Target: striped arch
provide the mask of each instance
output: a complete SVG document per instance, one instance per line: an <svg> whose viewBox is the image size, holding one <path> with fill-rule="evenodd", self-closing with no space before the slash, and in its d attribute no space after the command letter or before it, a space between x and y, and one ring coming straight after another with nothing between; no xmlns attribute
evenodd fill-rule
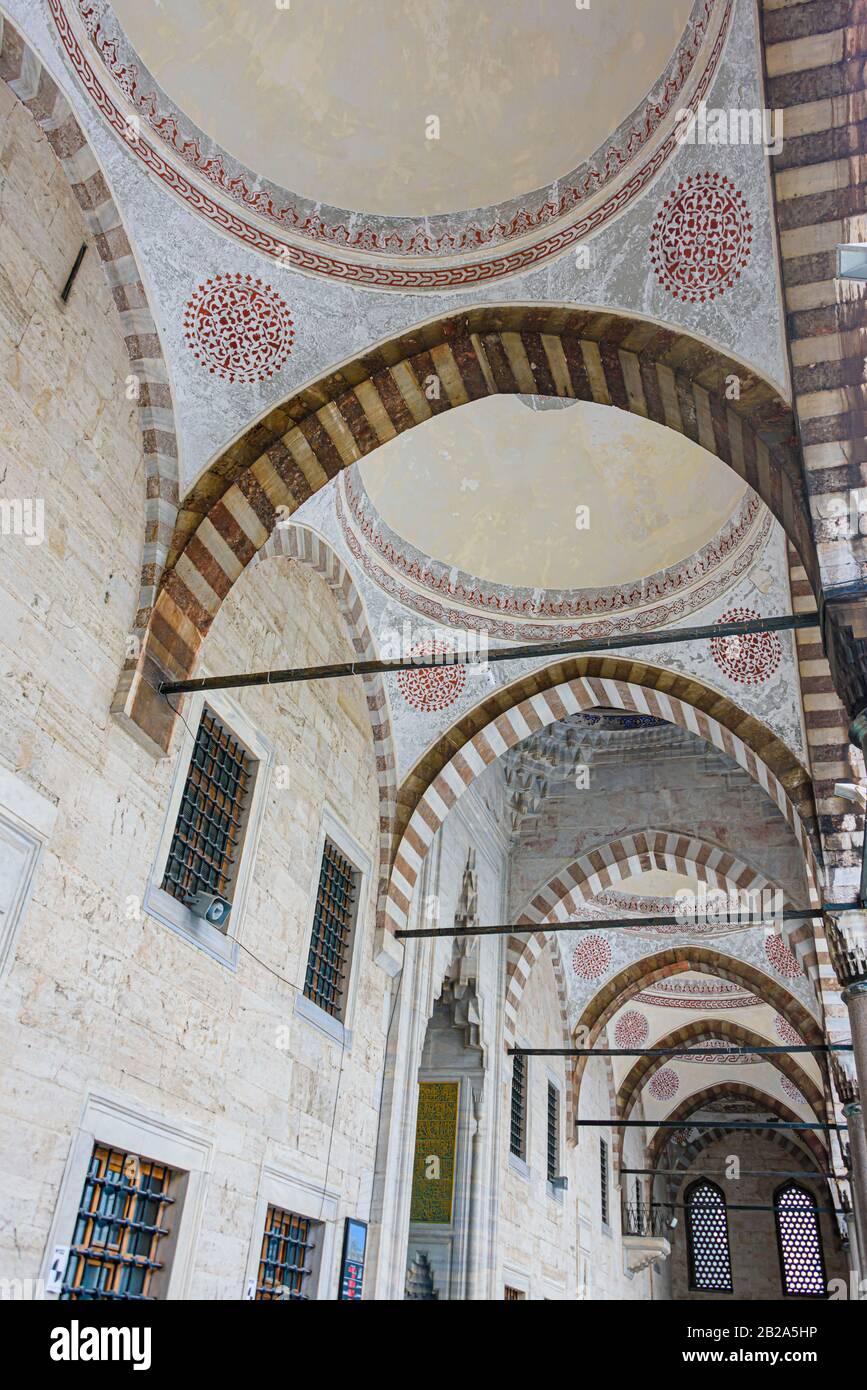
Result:
<svg viewBox="0 0 867 1390"><path fill-rule="evenodd" d="M664 1162L667 1167L678 1170L676 1174L666 1177L669 1201L674 1201L681 1186L688 1177L691 1166L702 1152L722 1140L730 1140L732 1133L721 1126L717 1128L699 1131L696 1137L683 1146L674 1142L674 1131L659 1155L659 1162ZM775 1146L799 1163L809 1162L813 1167L813 1153L804 1146L798 1131L771 1130L761 1134L761 1141Z"/></svg>
<svg viewBox="0 0 867 1390"><path fill-rule="evenodd" d="M690 971L712 974L735 983L764 1000L789 1022L807 1043L823 1043L823 1033L815 1019L786 988L753 966L706 946L692 945L669 947L630 963L602 987L588 1003L577 1021L575 1032L589 1049L594 1045L613 1016L635 995L659 980ZM582 1056L575 1060L576 1097L587 1058Z"/></svg>
<svg viewBox="0 0 867 1390"><path fill-rule="evenodd" d="M751 743L732 730L738 727L738 711L721 696L697 683L658 669L627 662L585 659L567 665L599 673L556 682L563 665L540 671L493 696L455 726L424 759L399 789L399 827L405 824L392 869L387 910L390 928L404 929L422 862L448 811L489 764L541 728L580 711L601 706L654 715L693 732L733 758L768 793L792 829L803 853L813 903L821 876L804 816L812 817L809 781L792 753L753 718L741 729ZM816 978L817 962L814 932L809 921L783 925L787 942L811 978ZM602 888L611 882L610 867L601 856L593 863L594 881ZM537 933L530 951L537 957L545 934ZM514 1011L507 999L507 1027L514 1024ZM641 676L641 683L614 677L621 674ZM680 689L693 697L689 703L674 693ZM526 982L526 969L523 980L512 979L520 990ZM779 777L766 758L780 769Z"/></svg>
<svg viewBox="0 0 867 1390"><path fill-rule="evenodd" d="M531 925L580 919L582 908L600 892L631 876L654 868L687 874L694 872L711 886L727 890L731 887L758 891L775 885L725 849L693 836L676 832L649 829L607 842L589 851L553 875L534 895L516 922ZM508 1036L528 978L547 934L543 931L531 934L515 934L507 940L506 996L505 1028Z"/></svg>
<svg viewBox="0 0 867 1390"><path fill-rule="evenodd" d="M550 957L556 984L559 1016L563 1040L563 1046L567 1048L571 1046L571 1034L569 1018L567 977L560 944L556 938L551 938L548 943ZM567 1057L565 1071L566 1075L564 1103L566 1142L572 1146L575 1142L575 1128L574 1121L577 1116L572 1070Z"/></svg>
<svg viewBox="0 0 867 1390"><path fill-rule="evenodd" d="M750 1029L731 1021L706 1018L695 1020L660 1037L649 1044L655 1049L668 1049L684 1045L685 1052L693 1045L720 1040L736 1046L770 1046L773 1042ZM617 1119L628 1118L642 1090L656 1072L677 1059L645 1056L637 1059L624 1078L617 1097ZM766 1058L774 1066L800 1090L819 1120L826 1109L824 1093L808 1075L794 1058L786 1053ZM620 1151L623 1141L622 1131L618 1131L615 1137L615 1147ZM833 1120L833 1114L825 1117Z"/></svg>
<svg viewBox="0 0 867 1390"><path fill-rule="evenodd" d="M798 1121L802 1118L783 1102L756 1087L743 1083L725 1080L704 1088L684 1098L673 1110L663 1117L668 1122L684 1122L684 1128L688 1128L689 1117L706 1104L723 1097L740 1098L758 1103L765 1112L772 1113L784 1121ZM810 1151L822 1170L827 1170L828 1154L825 1145L818 1137L818 1131L789 1131L801 1136L804 1144ZM648 1146L648 1168L656 1168L670 1138L671 1130L657 1128ZM721 1119L720 1128L725 1132L725 1121ZM647 1128L654 1128L651 1121Z"/></svg>
<svg viewBox="0 0 867 1390"><path fill-rule="evenodd" d="M345 623L355 652L363 659L377 659L378 653L362 599L349 571L329 543L315 531L299 524L287 523L277 527L254 559L253 565L278 556L286 557L308 566L322 576L333 594ZM380 879L377 902L377 915L380 926L384 925L384 909L389 867L394 849L393 839L396 814L396 761L390 709L385 684L381 676L373 674L361 676L372 727L379 792L379 809Z"/></svg>
<svg viewBox="0 0 867 1390"><path fill-rule="evenodd" d="M154 689L161 680L189 677L195 669L202 641L232 584L269 537L278 516L293 512L330 479L389 440L440 413L497 394L532 394L591 401L630 411L681 433L719 457L757 491L789 535L818 590L819 580L790 407L753 371L684 333L622 314L548 306L478 307L422 325L351 360L273 409L217 460L186 495L142 653L125 671L114 710L162 755L169 749L175 715ZM739 400L726 399L732 376L740 381Z"/></svg>
<svg viewBox="0 0 867 1390"><path fill-rule="evenodd" d="M145 530L139 600L133 631L143 637L177 522L179 497L177 440L169 376L158 333L141 276L121 218L99 164L65 97L39 58L10 20L0 13L0 75L46 135L81 210L89 236L101 260L119 316L130 363L130 375L138 379L139 422L142 430L146 479Z"/></svg>
<svg viewBox="0 0 867 1390"><path fill-rule="evenodd" d="M555 918L562 920L603 891L629 877L655 869L696 877L714 888L759 891L775 886L763 875L723 847L684 832L646 829L607 842L592 849L552 876L534 895L518 922L537 923Z"/></svg>

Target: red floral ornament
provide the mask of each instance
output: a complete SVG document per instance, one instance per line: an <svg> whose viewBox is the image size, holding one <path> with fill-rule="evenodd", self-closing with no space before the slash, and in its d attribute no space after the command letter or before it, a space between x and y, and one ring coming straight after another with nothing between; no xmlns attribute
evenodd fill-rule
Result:
<svg viewBox="0 0 867 1390"><path fill-rule="evenodd" d="M652 228L650 246L651 258L659 284L683 302L702 303L713 300L735 285L750 258L753 224L744 197L731 180L718 172L688 176L665 200Z"/></svg>
<svg viewBox="0 0 867 1390"><path fill-rule="evenodd" d="M789 949L780 935L776 934L767 937L764 944L765 953L769 963L778 975L785 978L794 979L801 975L801 968L796 958Z"/></svg>
<svg viewBox="0 0 867 1390"><path fill-rule="evenodd" d="M622 1048L641 1047L647 1039L649 1031L649 1024L647 1018L640 1012L636 1010L630 1010L623 1014L615 1026L615 1043L617 1047Z"/></svg>
<svg viewBox="0 0 867 1390"><path fill-rule="evenodd" d="M588 936L575 948L572 958L572 967L575 974L586 981L595 980L602 976L611 965L612 955L610 944L604 936L593 934Z"/></svg>
<svg viewBox="0 0 867 1390"><path fill-rule="evenodd" d="M451 653L443 642L435 640L418 644L412 648L412 656L419 658L442 658L444 664L424 669L397 672L397 683L401 694L410 706L420 712L435 712L449 707L460 697L466 686L466 666L449 662L447 658Z"/></svg>
<svg viewBox="0 0 867 1390"><path fill-rule="evenodd" d="M666 1066L657 1071L649 1085L649 1092L656 1100L663 1101L672 1100L679 1090L679 1078L676 1072L672 1067Z"/></svg>
<svg viewBox="0 0 867 1390"><path fill-rule="evenodd" d="M187 344L199 362L211 373L234 383L251 383L265 380L279 371L290 354L295 334L287 303L267 283L239 272L212 277L198 287L187 303L183 322Z"/></svg>
<svg viewBox="0 0 867 1390"><path fill-rule="evenodd" d="M776 673L782 659L782 648L776 632L764 632L733 635L711 639L711 655L717 666L731 679L739 683L753 685L764 682ZM753 621L760 617L758 612L749 608L734 608L726 612L717 620L718 624Z"/></svg>

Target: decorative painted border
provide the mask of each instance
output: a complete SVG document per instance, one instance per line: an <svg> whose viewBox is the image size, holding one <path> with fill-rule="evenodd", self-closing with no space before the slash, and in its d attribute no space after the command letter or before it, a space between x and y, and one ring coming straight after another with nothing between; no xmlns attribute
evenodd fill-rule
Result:
<svg viewBox="0 0 867 1390"><path fill-rule="evenodd" d="M249 247L280 260L284 265L371 288L437 290L490 282L527 269L567 250L624 210L647 186L678 146L678 131L675 126L638 171L628 178L625 171L640 146L630 132L631 150L626 160L609 150L598 190L611 180L621 179L620 186L600 205L592 208L576 222L555 229L543 239L491 258L425 268L407 263L388 266L359 260L342 260L274 236L264 228L245 220L236 207L226 207L150 144L119 107L102 84L74 32L62 0L47 0L65 55L93 103L128 148L167 187L209 222ZM696 0L702 23L695 26L696 42L690 68L713 22L720 24L708 59L686 106L695 111L705 96L716 72L729 29L734 0ZM541 211L530 215L530 225L524 227L520 213L515 224L515 236L532 233L534 219L541 226L562 216L559 197L552 203L549 190L541 191ZM133 74L110 44L103 46L134 94L141 67ZM178 118L155 114L156 128L150 127L162 144ZM294 233L323 237L325 227L301 217ZM382 252L399 255L416 233L415 219L409 219L413 231L404 234L395 252L386 236ZM219 184L228 183L224 171L227 157L223 155L212 171ZM340 237L349 237L346 221L359 215L343 213L338 225ZM488 230L491 238L511 231L496 221ZM91 0L77 0L86 17L96 13ZM356 254L376 254L376 238ZM479 240L468 230L468 250L475 251ZM665 121L677 91L673 93L659 120ZM190 140L190 156L195 162L195 138ZM244 201L243 182L234 192ZM565 211L569 211L570 193L567 189ZM152 94L144 94L145 106ZM675 54L675 69L681 59ZM450 238L443 236L444 249Z"/></svg>
<svg viewBox="0 0 867 1390"><path fill-rule="evenodd" d="M351 524L374 555L409 584L415 584L438 597L486 614L544 621L593 618L630 609L650 601L664 600L707 580L701 592L704 604L711 576L734 557L726 579L726 587L743 572L742 548L748 543L751 562L757 557L756 539L765 545L770 531L768 515L757 495L748 488L732 515L700 550L682 561L634 582L590 590L580 588L548 590L497 584L464 572L422 552L389 526L371 500L357 468L345 471L337 485L336 512L348 544Z"/></svg>
<svg viewBox="0 0 867 1390"><path fill-rule="evenodd" d="M658 992L662 981L655 991L644 991L632 997L630 1004L641 1003L651 1007L690 1010L703 1009L726 1010L750 1008L762 1005L767 1002L757 995L741 994L730 997L722 997L710 999L706 996L698 995L675 997Z"/></svg>
<svg viewBox="0 0 867 1390"><path fill-rule="evenodd" d="M555 623L557 637L598 635L615 636L627 632L668 627L702 609L732 587L761 556L772 534L773 517L757 497L754 511L751 504L752 492L743 500L750 519L739 517L730 524L736 532L742 524L749 539L728 564L726 556L720 559L718 571L699 586L638 611L629 605L647 601L647 587L685 589L689 582L688 571L694 557L635 585L636 593L630 593L630 586L599 591L579 590L546 592L537 603L548 623L504 619L485 611L498 605L506 611L534 602L532 590L512 589L449 570L441 561L427 560L428 573L412 577L432 591L449 586L457 599L468 606L453 606L421 593L375 562L351 524L344 506L342 478L335 489L335 512L346 543L352 555L371 581L397 602L436 624L484 631L507 640L550 640ZM413 547L395 536L394 557L409 574L414 568ZM697 564L707 563L706 552L718 545L725 546L729 539L726 528L698 553ZM566 617L582 617L579 623L558 619L554 610L562 604ZM617 618L604 617L605 612L623 614ZM372 518L365 516L365 525L372 524ZM391 542L382 541L387 552ZM731 535L733 550L738 541Z"/></svg>

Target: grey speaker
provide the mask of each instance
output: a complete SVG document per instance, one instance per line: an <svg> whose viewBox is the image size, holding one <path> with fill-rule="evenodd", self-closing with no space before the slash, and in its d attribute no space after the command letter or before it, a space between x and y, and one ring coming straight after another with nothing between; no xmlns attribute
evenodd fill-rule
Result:
<svg viewBox="0 0 867 1390"><path fill-rule="evenodd" d="M231 903L218 895L200 890L188 902L189 909L192 913L210 924L222 929L226 926L231 910Z"/></svg>

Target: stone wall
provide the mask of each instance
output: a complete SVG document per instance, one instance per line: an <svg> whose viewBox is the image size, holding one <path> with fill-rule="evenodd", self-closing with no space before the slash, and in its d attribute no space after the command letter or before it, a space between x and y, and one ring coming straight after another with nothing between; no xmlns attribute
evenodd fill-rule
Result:
<svg viewBox="0 0 867 1390"><path fill-rule="evenodd" d="M672 1236L672 1296L679 1300L709 1301L740 1300L781 1300L783 1296L774 1212L729 1210L728 1219L733 1291L731 1295L696 1291L689 1288L685 1212L678 1211L679 1222ZM725 1191L727 1204L748 1205L772 1205L776 1189L788 1179L781 1177L741 1177L738 1181L724 1177L727 1156L737 1154L743 1170L785 1170L803 1168L803 1172L815 1172L815 1164L805 1159L802 1165L786 1150L756 1135L747 1133L724 1138L701 1152L681 1185L676 1200L683 1202L686 1189L698 1173L713 1174L712 1180ZM842 1250L835 1216L820 1216L823 1252L827 1279L847 1278L846 1258ZM804 1185L812 1192L819 1207L834 1206L826 1184L805 1179Z"/></svg>
<svg viewBox="0 0 867 1390"><path fill-rule="evenodd" d="M0 1274L6 1278L38 1278L86 1097L100 1096L150 1125L191 1135L208 1156L186 1289L191 1298L240 1299L251 1251L262 1236L252 1228L266 1168L278 1170L313 1192L328 1188L336 1227L345 1213L367 1217L378 1110L387 978L373 963L373 893L363 922L352 1040L344 1048L294 1011L303 980L320 829L325 808L348 829L370 861L372 886L378 862L378 800L370 721L360 681L242 692L235 703L274 749L236 970L219 963L148 914L143 906L179 752L155 764L108 716L136 606L144 509L144 474L136 402L126 397L127 359L120 322L98 258L90 247L66 307L57 297L85 235L81 216L46 140L6 87L0 87L2 170L0 186L0 353L2 357L2 496L44 499L45 542L9 534L2 537L2 755L14 801L36 792L57 815L19 929L10 970L0 986L0 1053L4 1061ZM286 560L275 560L245 574L222 609L205 644L204 661L211 671L347 660L352 654L336 605L322 578ZM338 1248L320 1286L334 1296Z"/></svg>

